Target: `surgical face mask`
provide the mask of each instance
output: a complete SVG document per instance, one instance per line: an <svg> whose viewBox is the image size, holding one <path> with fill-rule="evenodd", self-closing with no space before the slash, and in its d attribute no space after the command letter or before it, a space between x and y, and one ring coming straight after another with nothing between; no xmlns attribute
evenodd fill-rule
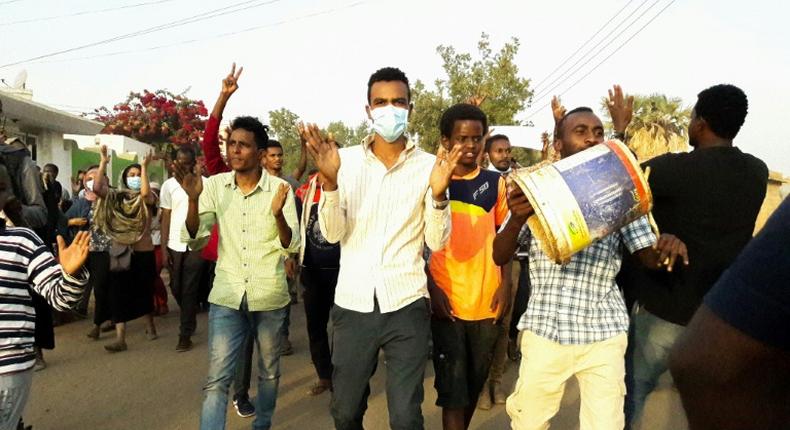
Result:
<svg viewBox="0 0 790 430"><path fill-rule="evenodd" d="M94 180L90 180L85 183L85 187L87 191L93 192L93 190Z"/></svg>
<svg viewBox="0 0 790 430"><path fill-rule="evenodd" d="M141 189L141 177L137 176L135 177L127 177L126 181L128 186L131 190L138 191Z"/></svg>
<svg viewBox="0 0 790 430"><path fill-rule="evenodd" d="M388 105L383 107L379 107L371 110L370 113L373 120L373 131L382 137L386 141L390 143L395 141L405 132L408 118L408 110L403 108L396 107L392 105Z"/></svg>

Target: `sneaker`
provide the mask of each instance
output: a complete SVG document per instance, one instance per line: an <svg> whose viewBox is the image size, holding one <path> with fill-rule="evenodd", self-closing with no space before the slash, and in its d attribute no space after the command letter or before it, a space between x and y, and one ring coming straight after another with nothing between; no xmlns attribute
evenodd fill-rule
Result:
<svg viewBox="0 0 790 430"><path fill-rule="evenodd" d="M254 407L249 400L249 398L243 398L233 399L233 405L237 413L241 417L246 418L254 416L256 412Z"/></svg>
<svg viewBox="0 0 790 430"><path fill-rule="evenodd" d="M288 356L293 354L294 352L293 347L289 339L285 338L281 344L280 353L281 356Z"/></svg>
<svg viewBox="0 0 790 430"><path fill-rule="evenodd" d="M176 347L176 351L179 352L183 352L191 350L193 346L193 344L190 336L181 335L180 334L178 343Z"/></svg>
<svg viewBox="0 0 790 430"><path fill-rule="evenodd" d="M121 352L127 350L127 346L126 342L118 341L104 346L105 350L111 353Z"/></svg>

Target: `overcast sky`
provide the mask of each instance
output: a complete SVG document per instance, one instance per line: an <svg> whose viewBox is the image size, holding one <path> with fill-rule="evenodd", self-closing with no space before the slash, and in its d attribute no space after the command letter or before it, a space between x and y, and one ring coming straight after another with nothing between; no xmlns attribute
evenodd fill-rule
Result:
<svg viewBox="0 0 790 430"><path fill-rule="evenodd" d="M405 0L274 0L262 1L220 0L213 2L189 0L0 0L0 66L154 27L239 3L250 9L184 25L0 69L0 77L11 83L23 68L28 74L27 86L34 91L34 99L71 111L86 111L123 100L130 90L167 88L205 101L209 110L218 94L220 83L233 61L245 68L239 88L225 115L250 114L267 118L267 111L286 106L306 120L323 124L339 119L351 125L363 121L367 77L380 66L400 66L412 80L431 82L444 75L435 46L451 45L462 51L475 51L481 32L489 33L495 50L513 36L522 41L517 61L521 74L546 91L547 98L536 100L519 118L530 118L540 130L551 128L551 112L542 108L552 94L561 94L566 106L590 105L598 110L599 99L613 83L620 83L627 92L645 94L661 92L693 104L699 91L718 82L739 85L749 96L750 112L735 144L765 161L772 168L790 176L790 151L787 136L773 128L790 120L790 56L786 47L790 32L785 21L790 14L790 3L699 0L502 1ZM622 13L567 65L586 54L579 64L594 58L553 90L545 78L622 8ZM667 9L596 69L592 69L668 4ZM41 18L143 4L150 4L118 10L45 20ZM591 48L614 28L611 37L624 32L607 47ZM567 88L588 73L574 88ZM644 12L642 18L625 28Z"/></svg>

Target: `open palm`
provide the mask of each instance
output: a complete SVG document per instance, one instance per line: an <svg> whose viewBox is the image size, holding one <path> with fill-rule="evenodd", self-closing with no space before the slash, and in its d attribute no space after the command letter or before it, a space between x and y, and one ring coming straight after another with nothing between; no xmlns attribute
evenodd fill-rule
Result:
<svg viewBox="0 0 790 430"><path fill-rule="evenodd" d="M336 143L330 138L328 139L323 136L318 128L315 124L307 124L304 129L303 137L306 141L308 151L315 162L316 166L325 179L325 184L331 187L337 184L337 177L341 162L338 149Z"/></svg>
<svg viewBox="0 0 790 430"><path fill-rule="evenodd" d="M63 237L59 235L57 237L58 252L59 262L63 271L71 275L75 274L83 265L87 258L89 252L90 236L89 232L82 231L78 233L70 245L66 247Z"/></svg>

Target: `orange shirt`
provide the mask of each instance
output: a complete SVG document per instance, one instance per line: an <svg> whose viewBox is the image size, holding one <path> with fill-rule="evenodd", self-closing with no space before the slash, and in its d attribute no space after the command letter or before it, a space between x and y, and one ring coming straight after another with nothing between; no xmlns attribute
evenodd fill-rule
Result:
<svg viewBox="0 0 790 430"><path fill-rule="evenodd" d="M508 213L505 182L499 173L478 169L463 177L453 177L449 189L449 195L452 218L452 229L448 244L441 250L432 254L429 263L430 273L437 286L443 290L449 299L453 312L457 318L470 321L495 318L498 310L491 311L490 307L495 293L501 282L501 270L493 261L493 242L498 228L505 220Z"/></svg>

